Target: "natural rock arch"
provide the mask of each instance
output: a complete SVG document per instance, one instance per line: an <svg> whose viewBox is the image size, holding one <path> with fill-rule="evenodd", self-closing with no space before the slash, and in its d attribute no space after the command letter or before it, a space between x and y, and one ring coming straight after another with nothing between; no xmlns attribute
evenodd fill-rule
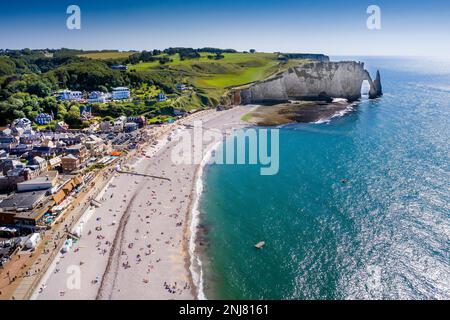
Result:
<svg viewBox="0 0 450 320"><path fill-rule="evenodd" d="M368 71L364 69L364 63L351 61L344 61L342 62L316 62L308 63L290 68L265 80L257 82L245 89L238 90L239 99L235 97L231 99L232 102L239 101L243 104L269 104L287 102L290 100L331 100L331 98L344 98L350 101L354 101L361 98L361 87L364 80L368 80L370 87L369 94L369 98L374 99L382 94L381 81L379 71L373 81ZM235 91L232 95L236 95Z"/></svg>

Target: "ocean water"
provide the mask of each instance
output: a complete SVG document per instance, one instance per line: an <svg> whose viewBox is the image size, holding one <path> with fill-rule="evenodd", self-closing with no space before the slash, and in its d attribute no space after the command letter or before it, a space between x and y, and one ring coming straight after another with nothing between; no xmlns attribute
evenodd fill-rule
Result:
<svg viewBox="0 0 450 320"><path fill-rule="evenodd" d="M351 112L325 123L289 125L280 129L280 170L276 176L261 176L258 165L212 165L205 168L203 180L204 191L200 200L201 221L205 231L201 233L204 292L207 298L230 299L419 299L450 298L450 61L401 58L350 57L345 59L364 61L371 74L380 68L384 93L381 99L361 101ZM261 251L252 247L262 239L267 243Z"/></svg>

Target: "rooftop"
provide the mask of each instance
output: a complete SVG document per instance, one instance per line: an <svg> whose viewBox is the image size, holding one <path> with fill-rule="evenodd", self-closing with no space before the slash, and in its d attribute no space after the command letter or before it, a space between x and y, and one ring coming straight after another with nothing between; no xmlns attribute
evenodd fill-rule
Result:
<svg viewBox="0 0 450 320"><path fill-rule="evenodd" d="M16 193L0 202L0 209L6 211L12 208L21 209L25 209L32 208L38 204L45 196L48 190L41 190L37 191L25 192L20 193Z"/></svg>
<svg viewBox="0 0 450 320"><path fill-rule="evenodd" d="M39 176L33 179L22 182L17 185L29 185L45 183L51 181L58 177L58 171L48 171L46 174L46 175Z"/></svg>

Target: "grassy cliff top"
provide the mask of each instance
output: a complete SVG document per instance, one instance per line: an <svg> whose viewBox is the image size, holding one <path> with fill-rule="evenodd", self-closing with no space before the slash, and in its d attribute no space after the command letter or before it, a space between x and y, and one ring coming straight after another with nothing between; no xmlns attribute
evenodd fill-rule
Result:
<svg viewBox="0 0 450 320"><path fill-rule="evenodd" d="M224 93L227 89L248 84L256 81L261 80L294 64L302 63L302 60L290 60L286 63L278 60L278 55L274 53L223 53L223 58L219 59L210 59L211 54L202 52L200 58L189 59L181 60L179 54L169 55L160 55L168 58L169 62L160 65L159 61L143 62L133 65L129 65L129 69L138 72L156 72L160 70L168 70L177 71L185 75L186 81L203 90L210 95L216 98Z"/></svg>

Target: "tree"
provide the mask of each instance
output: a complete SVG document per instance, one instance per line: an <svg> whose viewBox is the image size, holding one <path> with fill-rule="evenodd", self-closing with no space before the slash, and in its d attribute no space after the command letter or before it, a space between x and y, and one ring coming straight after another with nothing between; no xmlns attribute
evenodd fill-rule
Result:
<svg viewBox="0 0 450 320"><path fill-rule="evenodd" d="M7 56L1 56L0 59L0 76L9 75L13 74L15 72L16 66L12 59L11 59Z"/></svg>
<svg viewBox="0 0 450 320"><path fill-rule="evenodd" d="M80 109L78 105L72 105L66 116L64 120L69 126L77 128L81 126L80 111Z"/></svg>
<svg viewBox="0 0 450 320"><path fill-rule="evenodd" d="M66 117L68 113L68 112L64 104L59 104L57 110L57 118L60 120L64 120Z"/></svg>
<svg viewBox="0 0 450 320"><path fill-rule="evenodd" d="M254 49L250 49L249 51L250 53L254 53L257 51Z"/></svg>

